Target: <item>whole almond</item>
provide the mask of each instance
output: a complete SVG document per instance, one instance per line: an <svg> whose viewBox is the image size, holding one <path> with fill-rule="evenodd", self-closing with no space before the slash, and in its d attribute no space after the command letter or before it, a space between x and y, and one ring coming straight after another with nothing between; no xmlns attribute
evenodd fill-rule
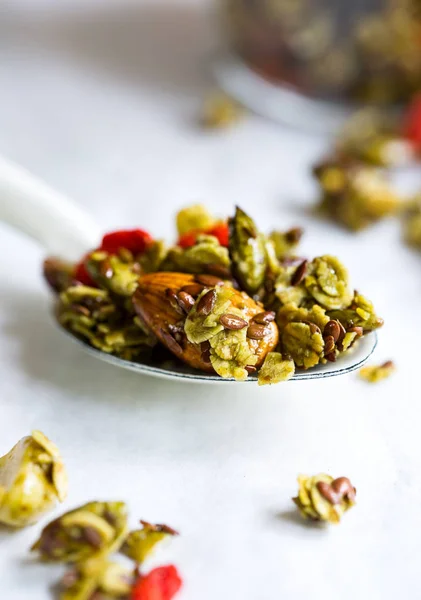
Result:
<svg viewBox="0 0 421 600"><path fill-rule="evenodd" d="M181 288L181 291L185 292L189 294L194 298L197 298L204 289L204 286L200 284L196 283L192 283Z"/></svg>

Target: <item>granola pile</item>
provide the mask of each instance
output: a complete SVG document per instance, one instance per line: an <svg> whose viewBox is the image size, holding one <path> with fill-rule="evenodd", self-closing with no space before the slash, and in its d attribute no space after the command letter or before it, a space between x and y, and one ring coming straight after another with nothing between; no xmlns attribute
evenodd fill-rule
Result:
<svg viewBox="0 0 421 600"><path fill-rule="evenodd" d="M261 385L291 379L296 369L309 369L329 361L333 362L349 351L360 338L381 326L383 322L376 314L372 303L351 286L348 271L338 258L328 255L307 259L296 255L302 232L298 227L285 232L274 231L267 235L260 231L253 219L239 207L229 220L217 220L200 204L180 210L177 216L178 241L170 247L141 230L117 231L106 235L99 246L85 255L76 266L50 257L44 264L45 278L57 295L56 316L61 326L94 348L130 361L148 361L156 365L170 355L196 369L241 381L254 374Z"/></svg>

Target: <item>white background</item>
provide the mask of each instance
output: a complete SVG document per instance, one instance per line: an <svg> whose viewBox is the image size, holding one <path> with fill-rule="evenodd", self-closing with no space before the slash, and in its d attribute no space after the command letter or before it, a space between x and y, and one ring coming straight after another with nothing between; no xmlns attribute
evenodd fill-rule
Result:
<svg viewBox="0 0 421 600"><path fill-rule="evenodd" d="M0 454L35 427L41 429L60 446L70 473L70 493L63 510L93 499L122 499L129 503L133 527L139 518L171 524L182 532L181 537L157 553L151 565L174 561L184 576L185 586L179 600L328 600L420 598L421 465L419 368L420 342L421 256L402 245L398 223L388 222L355 237L312 217L309 209L318 194L308 171L329 143L250 117L230 131L205 132L196 125L202 99L213 86L206 61L216 42L211 20L200 2L49 1L13 0L0 8L0 150L86 206L105 230L142 225L158 236L174 236L173 214L180 205L200 200L222 215L231 213L235 202L252 213L263 228L304 225L307 231L303 245L304 254L337 253L351 269L354 285L373 299L385 322L375 360L395 359L399 370L393 378L372 388L353 375L329 380L286 384L263 389L246 386L211 387L153 380L115 369L81 353L55 327L51 318L51 299L40 277L42 249L0 225ZM296 474L322 472L349 476L358 489L358 505L339 526L326 529L303 524L294 511L290 498L296 491ZM60 570L37 565L29 559L27 550L41 529L42 524L18 533L0 531L0 600L45 600Z"/></svg>

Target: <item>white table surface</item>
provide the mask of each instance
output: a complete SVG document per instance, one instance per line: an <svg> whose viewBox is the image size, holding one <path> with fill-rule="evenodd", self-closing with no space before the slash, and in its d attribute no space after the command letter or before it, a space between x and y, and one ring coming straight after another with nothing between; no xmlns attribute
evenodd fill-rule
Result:
<svg viewBox="0 0 421 600"><path fill-rule="evenodd" d="M307 254L336 253L349 265L355 285L373 299L385 321L375 360L395 359L399 370L389 381L370 388L354 375L329 380L286 384L261 389L241 386L213 387L161 381L114 369L79 352L55 327L50 315L50 297L40 276L41 248L0 225L0 454L33 429L40 428L60 446L70 475L70 492L66 503L53 514L93 499L121 499L129 503L133 527L139 518L168 523L183 532L181 537L157 553L150 565L175 562L186 580L179 600L271 600L420 598L421 462L419 368L421 257L401 244L398 224L390 221L355 237L312 218L308 211L317 193L308 171L328 143L251 117L230 131L204 132L195 125L203 96L212 86L205 59L215 43L210 22L198 2L88 2L15 0L3 3L0 36L0 150L86 206L105 229L141 225L161 237L174 235L172 216L179 206L199 199L221 214L231 213L235 202L256 216L262 228L304 225L307 230L302 249ZM358 506L347 515L340 526L323 529L301 523L290 499L296 491L296 474L321 472L349 476L358 489ZM41 529L43 523L14 534L0 531L0 600L49 599L49 588L61 571L28 561L27 549Z"/></svg>

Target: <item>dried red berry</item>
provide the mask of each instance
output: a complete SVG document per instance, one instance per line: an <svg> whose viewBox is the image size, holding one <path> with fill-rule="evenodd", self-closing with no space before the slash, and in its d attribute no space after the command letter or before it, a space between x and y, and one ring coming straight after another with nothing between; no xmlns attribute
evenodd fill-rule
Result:
<svg viewBox="0 0 421 600"><path fill-rule="evenodd" d="M228 247L229 239L229 231L227 223L218 223L217 225L210 229L206 232L208 235L212 235L216 237L222 246Z"/></svg>
<svg viewBox="0 0 421 600"><path fill-rule="evenodd" d="M404 116L403 125L403 136L414 146L415 150L421 150L421 95L417 95L411 102Z"/></svg>
<svg viewBox="0 0 421 600"><path fill-rule="evenodd" d="M85 265L85 260L89 257L90 253L87 253L82 259L76 266L74 276L75 280L87 286L92 287L98 287L89 274Z"/></svg>
<svg viewBox="0 0 421 600"><path fill-rule="evenodd" d="M147 247L153 240L149 233L141 229L136 229L132 230L122 230L108 233L103 237L100 249L111 254L117 254L121 248L129 250L133 255L137 255L143 253Z"/></svg>
<svg viewBox="0 0 421 600"><path fill-rule="evenodd" d="M185 249L194 246L195 243L198 235L203 232L199 230L193 230L188 232L187 232L179 237L177 244L180 247Z"/></svg>
<svg viewBox="0 0 421 600"><path fill-rule="evenodd" d="M184 248L188 248L192 246L196 243L197 237L202 234L211 235L216 237L221 245L227 247L229 239L229 232L227 223L221 222L211 228L204 230L192 230L187 232L180 237L177 243L180 247Z"/></svg>
<svg viewBox="0 0 421 600"><path fill-rule="evenodd" d="M131 596L131 600L171 600L180 589L182 585L182 581L175 566L170 565L156 568L145 575L141 575L132 588Z"/></svg>

